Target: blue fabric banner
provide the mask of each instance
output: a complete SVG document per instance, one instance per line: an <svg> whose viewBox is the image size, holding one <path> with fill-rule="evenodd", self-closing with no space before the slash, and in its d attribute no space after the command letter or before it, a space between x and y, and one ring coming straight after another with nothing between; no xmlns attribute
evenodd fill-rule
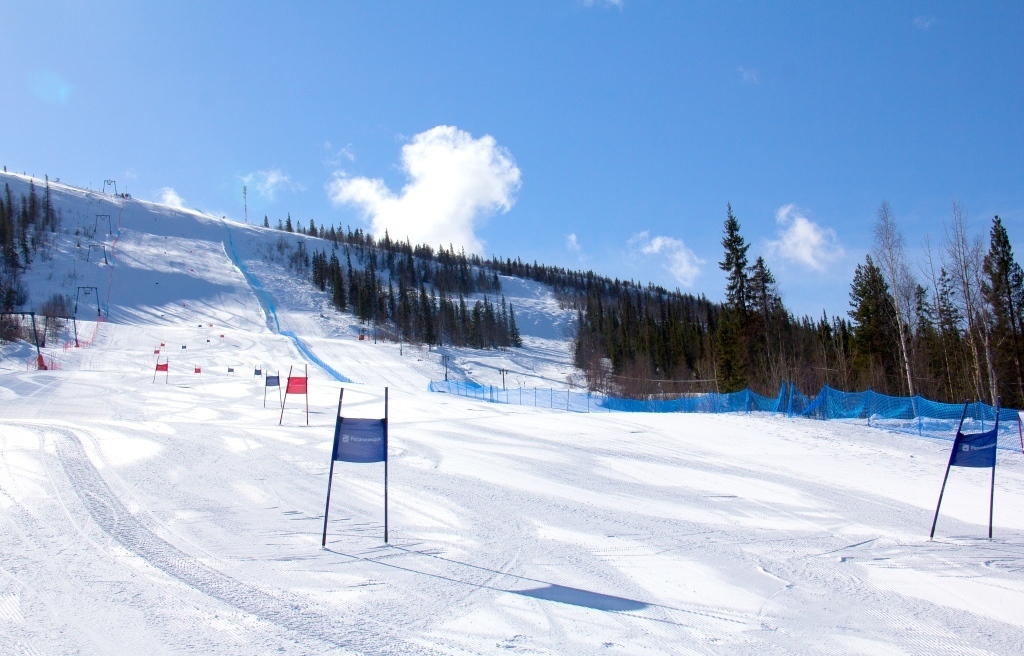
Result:
<svg viewBox="0 0 1024 656"><path fill-rule="evenodd" d="M382 462L386 460L386 431L384 419L349 418L339 417L336 423L333 460L338 461L362 463Z"/></svg>
<svg viewBox="0 0 1024 656"><path fill-rule="evenodd" d="M272 376L267 375L265 385L266 387L275 386L280 386L280 378L278 375Z"/></svg>
<svg viewBox="0 0 1024 656"><path fill-rule="evenodd" d="M993 429L985 432L969 434L958 433L955 438L950 465L954 466L983 468L995 466L997 439L997 430Z"/></svg>

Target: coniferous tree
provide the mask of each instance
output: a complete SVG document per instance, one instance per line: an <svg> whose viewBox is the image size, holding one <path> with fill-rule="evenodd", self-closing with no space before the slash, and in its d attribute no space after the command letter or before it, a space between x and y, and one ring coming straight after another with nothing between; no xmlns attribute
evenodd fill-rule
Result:
<svg viewBox="0 0 1024 656"><path fill-rule="evenodd" d="M518 348L523 346L523 344L520 333L515 320L514 308L510 303L509 308L509 328L510 342L511 346Z"/></svg>
<svg viewBox="0 0 1024 656"><path fill-rule="evenodd" d="M999 380L1003 383L999 389L1004 402L1019 408L1024 380L1022 365L1024 358L1022 351L1022 311L1024 307L1024 273L1014 258L1008 235L999 216L995 216L992 223L989 250L984 259L982 269L984 276L981 287L983 296L992 310L992 336L1000 365Z"/></svg>
<svg viewBox="0 0 1024 656"><path fill-rule="evenodd" d="M889 299L890 290L881 271L868 254L863 264L857 266L851 288L849 314L853 322L851 347L854 366L862 373L864 385L885 390L899 374L898 364L892 356L899 347L898 340L895 334L895 323L893 305Z"/></svg>
<svg viewBox="0 0 1024 656"><path fill-rule="evenodd" d="M737 311L741 318L745 318L746 313L747 293L746 287L747 279L747 253L749 246L740 233L740 226L731 209L731 204L727 204L727 218L724 224L724 235L722 242L725 252L723 261L719 262L719 266L727 275L726 300L727 305Z"/></svg>
<svg viewBox="0 0 1024 656"><path fill-rule="evenodd" d="M727 307L721 316L716 335L717 355L717 368L716 375L719 391L724 392L740 391L748 386L747 365L747 355L744 345L743 335L744 323L739 309L732 307Z"/></svg>
<svg viewBox="0 0 1024 656"><path fill-rule="evenodd" d="M747 253L749 246L740 233L740 226L731 209L731 204L727 204L727 217L724 223L724 235L721 243L725 250L724 257L719 266L726 274L726 306L716 333L718 367L717 376L719 388L728 392L740 390L748 386L747 367L747 341L746 337L747 323Z"/></svg>
<svg viewBox="0 0 1024 656"><path fill-rule="evenodd" d="M752 361L760 365L761 379L765 381L772 378L777 378L781 372L778 359L781 355L782 346L779 342L773 347L773 337L777 339L781 327L780 322L785 312L779 295L776 281L763 258L759 256L750 268L747 283L748 307L748 329Z"/></svg>

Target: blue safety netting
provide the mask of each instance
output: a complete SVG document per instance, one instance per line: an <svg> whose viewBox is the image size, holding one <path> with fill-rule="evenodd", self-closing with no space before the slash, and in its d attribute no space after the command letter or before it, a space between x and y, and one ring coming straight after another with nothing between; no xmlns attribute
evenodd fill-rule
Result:
<svg viewBox="0 0 1024 656"><path fill-rule="evenodd" d="M585 392L577 392L547 388L518 388L505 390L491 386L484 386L474 382L456 381L431 381L428 387L430 391L451 394L488 402L564 410L572 412L607 412L611 409L599 405L606 397Z"/></svg>
<svg viewBox="0 0 1024 656"><path fill-rule="evenodd" d="M844 392L825 386L814 398L803 393L792 385L782 384L776 397L767 397L747 389L738 392L691 394L672 399L627 399L584 392L535 388L518 388L506 390L465 381L437 381L429 383L429 390L490 402L565 410L574 412L733 413L759 412L825 420L861 421L873 427L938 439L953 440L965 405L931 401L920 396L906 397L889 396L869 390L861 392ZM1017 410L1001 409L999 419L999 449L1023 449ZM979 432L992 428L995 418L995 407L980 402L968 403L963 426L964 432Z"/></svg>

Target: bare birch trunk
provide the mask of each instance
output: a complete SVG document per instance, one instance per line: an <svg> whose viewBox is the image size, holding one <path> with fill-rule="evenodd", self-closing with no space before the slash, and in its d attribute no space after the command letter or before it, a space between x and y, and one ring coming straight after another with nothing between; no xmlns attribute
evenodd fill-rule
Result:
<svg viewBox="0 0 1024 656"><path fill-rule="evenodd" d="M980 336L978 321L979 317L979 290L976 283L978 277L974 270L980 266L980 242L971 243L967 237L966 214L960 203L953 202L953 216L951 222L946 228L946 237L945 244L947 253L952 263L952 273L958 284L965 317L967 321L967 340L971 350L975 392L978 399L983 398L984 385L982 367L982 355L979 351L978 343ZM991 359L986 352L986 361ZM990 369L986 362L986 372Z"/></svg>
<svg viewBox="0 0 1024 656"><path fill-rule="evenodd" d="M883 201L879 209L874 229L875 249L877 260L890 288L890 300L895 314L903 367L905 372L909 395L914 397L915 391L911 368L908 332L914 321L911 301L915 284L906 263L904 243L904 239L897 227L888 203Z"/></svg>

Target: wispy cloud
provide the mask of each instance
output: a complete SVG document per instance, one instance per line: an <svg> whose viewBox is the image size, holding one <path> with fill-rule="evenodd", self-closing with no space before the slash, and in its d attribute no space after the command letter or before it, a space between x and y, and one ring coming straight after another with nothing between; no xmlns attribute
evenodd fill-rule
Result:
<svg viewBox="0 0 1024 656"><path fill-rule="evenodd" d="M290 176L275 167L269 169L257 171L241 177L243 183L253 188L260 196L269 201L274 201L279 191L303 191L304 187L300 184L291 181Z"/></svg>
<svg viewBox="0 0 1024 656"><path fill-rule="evenodd" d="M354 162L355 158L352 143L340 148L336 147L329 141L324 141L323 148L326 154L324 161L324 166L339 167L345 162Z"/></svg>
<svg viewBox="0 0 1024 656"><path fill-rule="evenodd" d="M583 5L587 7L597 6L622 8L624 4L624 0L581 0Z"/></svg>
<svg viewBox="0 0 1024 656"><path fill-rule="evenodd" d="M468 133L452 126L438 126L415 136L402 147L402 167L409 180L397 195L387 187L383 180L349 176L338 170L326 184L326 191L331 202L338 206L347 205L359 207L370 221L374 233L379 236L387 230L393 238L402 239L407 237L415 243L462 246L472 252L483 253L483 245L475 230L483 220L498 211L507 212L514 203L514 195L521 185L521 174L509 152L488 135L475 139Z"/></svg>
<svg viewBox="0 0 1024 656"><path fill-rule="evenodd" d="M581 245L575 233L569 233L566 237L565 246L568 251L576 255L580 263L587 261L587 258L584 253Z"/></svg>
<svg viewBox="0 0 1024 656"><path fill-rule="evenodd" d="M629 246L637 252L644 255L658 255L665 259L664 268L671 273L675 280L683 287L692 287L701 272L701 266L705 261L700 258L679 239L671 237L661 236L650 237L649 231L643 231L633 236L628 242Z"/></svg>
<svg viewBox="0 0 1024 656"><path fill-rule="evenodd" d="M824 228L807 218L802 211L793 204L787 204L776 210L776 221L780 226L779 239L768 242L768 251L772 253L816 271L825 271L830 262L843 256L844 252L834 231L830 228Z"/></svg>
<svg viewBox="0 0 1024 656"><path fill-rule="evenodd" d="M924 32L929 31L936 21L935 16L918 15L913 20L913 27L918 30Z"/></svg>
<svg viewBox="0 0 1024 656"><path fill-rule="evenodd" d="M29 88L38 99L50 104L64 105L68 102L74 87L60 75L50 70L39 70L31 74L29 78Z"/></svg>
<svg viewBox="0 0 1024 656"><path fill-rule="evenodd" d="M747 84L759 84L759 75L757 69L749 69L739 65L736 69L740 76L741 81Z"/></svg>
<svg viewBox="0 0 1024 656"><path fill-rule="evenodd" d="M162 204L179 209L184 209L184 201L172 187L162 187L157 193L157 201Z"/></svg>

